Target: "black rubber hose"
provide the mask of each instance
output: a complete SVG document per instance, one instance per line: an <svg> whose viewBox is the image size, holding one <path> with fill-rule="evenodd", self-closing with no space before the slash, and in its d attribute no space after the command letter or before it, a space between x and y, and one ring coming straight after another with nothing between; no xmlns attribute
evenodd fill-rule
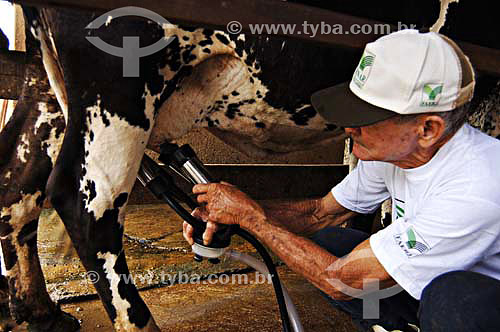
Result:
<svg viewBox="0 0 500 332"><path fill-rule="evenodd" d="M206 223L197 219L187 212L175 199L171 199L168 194L164 193L160 195L162 196L161 197L181 218L187 222L192 226L195 228L206 228Z"/></svg>
<svg viewBox="0 0 500 332"><path fill-rule="evenodd" d="M261 243L251 234L245 230L238 227L232 227L233 232L242 238L254 246L254 247L263 259L270 273L273 286L278 304L284 332L290 332L292 331L280 280L275 266L270 255ZM206 228L205 223L197 219L190 214L176 201L170 198L169 195L165 193L161 195L165 202L173 208L175 212L194 227L201 227Z"/></svg>
<svg viewBox="0 0 500 332"><path fill-rule="evenodd" d="M284 332L291 332L291 327L287 309L278 274L271 257L261 243L252 235L248 232L242 229L237 225L231 225L225 233L229 232L233 232L252 244L263 259L270 273L278 304ZM206 228L206 223L201 221L194 217L183 208L181 204L176 201L173 193L170 193L164 190L167 186L164 180L160 177L153 178L146 186L157 196L162 199L183 219L194 227L204 231Z"/></svg>
<svg viewBox="0 0 500 332"><path fill-rule="evenodd" d="M264 247L253 235L242 228L238 227L235 231L235 233L248 242L254 246L257 251L263 259L271 275L271 278L278 304L282 322L284 332L288 332L292 331L287 309L278 273L270 255Z"/></svg>

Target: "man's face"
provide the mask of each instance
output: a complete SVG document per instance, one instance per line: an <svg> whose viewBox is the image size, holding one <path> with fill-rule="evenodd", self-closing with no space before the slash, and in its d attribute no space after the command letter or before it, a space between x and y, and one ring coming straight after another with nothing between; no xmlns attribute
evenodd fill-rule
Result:
<svg viewBox="0 0 500 332"><path fill-rule="evenodd" d="M355 128L345 128L345 132L354 140L353 152L355 156L362 160L370 160L392 162L398 164L405 161L417 148L417 134L418 126L417 121L401 122L397 116L374 124Z"/></svg>

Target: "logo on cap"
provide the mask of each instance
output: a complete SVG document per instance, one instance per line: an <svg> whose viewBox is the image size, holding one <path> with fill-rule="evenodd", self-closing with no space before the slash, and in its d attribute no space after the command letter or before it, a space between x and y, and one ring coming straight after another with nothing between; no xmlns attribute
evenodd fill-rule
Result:
<svg viewBox="0 0 500 332"><path fill-rule="evenodd" d="M356 85L361 89L364 85L369 76L375 59L375 55L367 51L365 51L353 76L353 80Z"/></svg>
<svg viewBox="0 0 500 332"><path fill-rule="evenodd" d="M431 84L429 83L424 85L422 93L422 100L420 104L423 107L434 106L438 105L443 86L443 84L442 83L436 84Z"/></svg>

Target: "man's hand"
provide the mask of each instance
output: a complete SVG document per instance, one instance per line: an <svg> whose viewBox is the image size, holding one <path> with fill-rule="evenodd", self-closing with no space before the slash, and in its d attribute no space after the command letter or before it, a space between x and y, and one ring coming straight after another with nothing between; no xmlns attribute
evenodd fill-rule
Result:
<svg viewBox="0 0 500 332"><path fill-rule="evenodd" d="M193 186L193 193L198 194L197 201L201 204L207 204L202 208L196 209L193 215L209 222L228 224L238 224L244 228L248 228L251 223L256 220L261 220L265 219L265 213L263 209L257 202L253 200L247 195L234 186L224 182L219 183L201 184Z"/></svg>
<svg viewBox="0 0 500 332"><path fill-rule="evenodd" d="M203 234L203 239L204 245L208 245L211 243L214 233L217 231L218 227L216 223L211 222L207 222L206 230ZM184 220L183 227L183 236L190 245L193 245L194 243L193 237L194 229L190 224L185 221ZM197 217L197 211L200 209L198 208L193 211L193 216Z"/></svg>

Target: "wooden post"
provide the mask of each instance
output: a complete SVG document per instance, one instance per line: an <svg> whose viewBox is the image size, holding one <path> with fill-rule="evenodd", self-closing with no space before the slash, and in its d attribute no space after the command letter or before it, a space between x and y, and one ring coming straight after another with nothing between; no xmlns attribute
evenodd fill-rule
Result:
<svg viewBox="0 0 500 332"><path fill-rule="evenodd" d="M0 131L2 130L5 125L6 115L8 107L8 100L3 100L2 107L0 115Z"/></svg>

